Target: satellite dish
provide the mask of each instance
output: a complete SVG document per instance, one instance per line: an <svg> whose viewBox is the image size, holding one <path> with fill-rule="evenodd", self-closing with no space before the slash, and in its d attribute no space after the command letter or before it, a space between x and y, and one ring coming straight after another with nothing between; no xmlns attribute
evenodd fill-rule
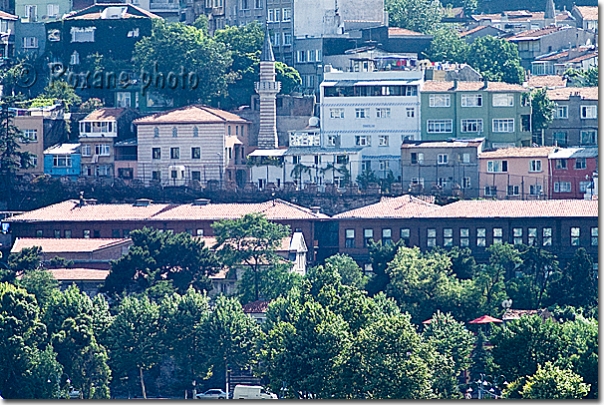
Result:
<svg viewBox="0 0 604 405"><path fill-rule="evenodd" d="M318 127L319 125L319 118L314 116L309 119L309 124L307 124L311 127Z"/></svg>

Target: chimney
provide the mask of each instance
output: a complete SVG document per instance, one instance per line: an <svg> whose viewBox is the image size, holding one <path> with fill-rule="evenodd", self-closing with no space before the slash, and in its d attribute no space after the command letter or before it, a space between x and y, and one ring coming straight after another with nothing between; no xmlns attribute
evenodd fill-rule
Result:
<svg viewBox="0 0 604 405"><path fill-rule="evenodd" d="M195 199L193 203L194 206L205 206L209 204L211 200L203 198L197 198L199 199Z"/></svg>
<svg viewBox="0 0 604 405"><path fill-rule="evenodd" d="M488 80L489 79L485 78L483 80L483 87L482 85L481 90L486 90L488 87Z"/></svg>
<svg viewBox="0 0 604 405"><path fill-rule="evenodd" d="M310 209L313 214L319 214L320 210L320 206L311 206Z"/></svg>
<svg viewBox="0 0 604 405"><path fill-rule="evenodd" d="M81 191L79 197L79 201L78 206L81 207L85 205L84 192L85 191Z"/></svg>
<svg viewBox="0 0 604 405"><path fill-rule="evenodd" d="M453 87L452 90L456 90L458 86L458 79L454 79L453 83Z"/></svg>
<svg viewBox="0 0 604 405"><path fill-rule="evenodd" d="M133 205L135 207L147 207L151 204L152 200L151 199L141 198L139 199L137 199Z"/></svg>

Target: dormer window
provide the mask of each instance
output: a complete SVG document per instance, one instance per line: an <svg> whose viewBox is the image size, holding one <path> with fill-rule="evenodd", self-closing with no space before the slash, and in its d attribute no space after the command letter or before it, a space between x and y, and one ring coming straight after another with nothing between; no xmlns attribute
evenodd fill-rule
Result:
<svg viewBox="0 0 604 405"><path fill-rule="evenodd" d="M94 37L94 33L97 27L72 27L70 32L72 37L71 42L93 42L95 41Z"/></svg>

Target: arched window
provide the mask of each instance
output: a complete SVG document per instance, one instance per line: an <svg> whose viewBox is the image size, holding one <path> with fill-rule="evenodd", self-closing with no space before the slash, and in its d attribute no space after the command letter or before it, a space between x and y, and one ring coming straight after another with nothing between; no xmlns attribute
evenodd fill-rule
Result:
<svg viewBox="0 0 604 405"><path fill-rule="evenodd" d="M154 137L157 137L155 138L159 137L159 129L160 128L156 127L154 129Z"/></svg>
<svg viewBox="0 0 604 405"><path fill-rule="evenodd" d="M195 126L193 128L193 135L194 137L198 137L199 135L198 128L199 127Z"/></svg>
<svg viewBox="0 0 604 405"><path fill-rule="evenodd" d="M178 136L178 132L177 127L173 127L172 131L172 135L173 137L177 137Z"/></svg>

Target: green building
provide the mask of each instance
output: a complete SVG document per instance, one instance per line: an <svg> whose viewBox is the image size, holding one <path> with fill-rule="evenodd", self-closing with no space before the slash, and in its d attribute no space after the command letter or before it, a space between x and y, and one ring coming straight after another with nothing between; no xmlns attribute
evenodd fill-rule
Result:
<svg viewBox="0 0 604 405"><path fill-rule="evenodd" d="M518 146L531 146L531 112L529 90L519 85L497 82L477 81L473 82L461 81L425 81L421 89L421 136L424 141L446 140L452 138L485 138L485 148L494 148Z"/></svg>

